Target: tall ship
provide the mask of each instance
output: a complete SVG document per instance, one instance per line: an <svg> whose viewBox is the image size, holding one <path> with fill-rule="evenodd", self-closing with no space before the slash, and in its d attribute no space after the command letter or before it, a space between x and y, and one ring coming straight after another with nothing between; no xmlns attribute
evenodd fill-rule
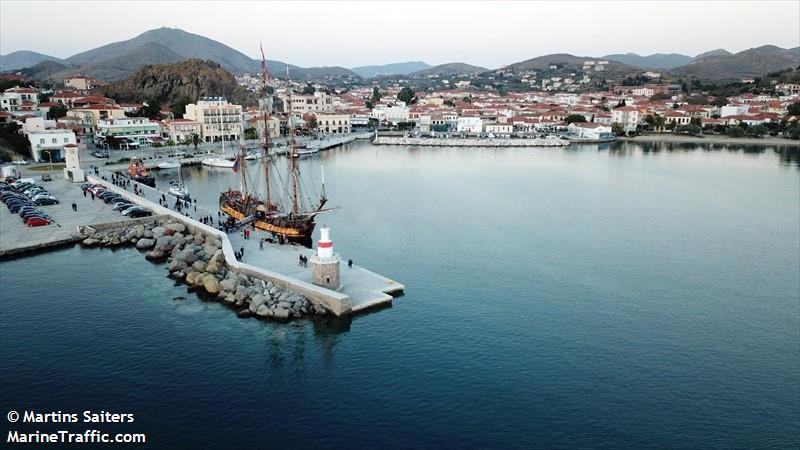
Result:
<svg viewBox="0 0 800 450"><path fill-rule="evenodd" d="M241 223L252 223L256 228L310 247L315 224L315 217L325 211L326 199L323 178L321 194L313 198L306 192L301 192L304 185L296 158L292 157L293 151L299 147L295 141L295 128L292 113L288 111L289 152L286 158L286 180L281 174L276 165L277 159L273 153L269 130L269 117L272 101L268 88L270 78L262 48L262 70L265 98L260 102L263 125L261 132L261 152L260 163L264 176L263 192L258 192L250 186L255 184L248 181L248 153L245 146L241 146L231 168L240 175L240 190L229 189L220 193L219 204L220 211L232 217ZM284 104L291 104L291 86L287 83L287 100Z"/></svg>

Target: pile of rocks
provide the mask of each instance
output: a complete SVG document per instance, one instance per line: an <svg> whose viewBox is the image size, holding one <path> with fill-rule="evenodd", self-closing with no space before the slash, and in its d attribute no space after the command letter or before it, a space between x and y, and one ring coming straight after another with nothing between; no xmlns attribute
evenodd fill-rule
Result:
<svg viewBox="0 0 800 450"><path fill-rule="evenodd" d="M226 263L220 238L212 234L190 233L184 224L172 220L160 225L155 222L142 223L118 229L107 230L102 232L91 229L86 230L81 244L88 247L99 246L109 247L134 244L138 250L145 251L146 259L156 262L166 262L171 277L183 282L192 289L205 295L214 297L237 309L240 317L261 317L281 321L312 315L324 315L328 312L322 306L313 304L301 294L287 290L276 285L229 268Z"/></svg>

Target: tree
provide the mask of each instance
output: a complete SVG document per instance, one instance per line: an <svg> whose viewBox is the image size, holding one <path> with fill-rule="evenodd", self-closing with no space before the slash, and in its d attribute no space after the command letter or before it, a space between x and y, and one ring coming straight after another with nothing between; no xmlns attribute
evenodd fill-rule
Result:
<svg viewBox="0 0 800 450"><path fill-rule="evenodd" d="M788 106L787 110L789 115L800 115L800 102L795 102Z"/></svg>
<svg viewBox="0 0 800 450"><path fill-rule="evenodd" d="M367 100L365 103L366 108L370 109L370 110L374 108L373 102L371 100Z"/></svg>
<svg viewBox="0 0 800 450"><path fill-rule="evenodd" d="M720 97L716 97L711 103L713 106L720 107L727 105L728 101L726 97L722 96Z"/></svg>
<svg viewBox="0 0 800 450"><path fill-rule="evenodd" d="M66 116L67 112L67 108L63 106L59 105L60 106L54 106L50 108L47 114L47 119L54 120Z"/></svg>
<svg viewBox="0 0 800 450"><path fill-rule="evenodd" d="M250 140L257 139L257 133L255 128L251 127L250 128L246 128L244 131L244 137L246 140Z"/></svg>
<svg viewBox="0 0 800 450"><path fill-rule="evenodd" d="M186 105L192 103L191 99L185 96L172 105L171 110L176 118L182 117L185 112Z"/></svg>
<svg viewBox="0 0 800 450"><path fill-rule="evenodd" d="M763 125L760 124L755 126L750 129L750 134L758 137L762 137L767 134L768 130L768 128Z"/></svg>
<svg viewBox="0 0 800 450"><path fill-rule="evenodd" d="M307 128L312 130L317 128L318 126L317 120L316 117L313 117L306 121L306 124Z"/></svg>
<svg viewBox="0 0 800 450"><path fill-rule="evenodd" d="M625 99L621 99L617 104L615 108L623 107L627 106L626 105Z"/></svg>
<svg viewBox="0 0 800 450"><path fill-rule="evenodd" d="M196 151L199 144L200 144L201 140L200 136L196 133L194 133L191 138L191 142L194 147L195 152Z"/></svg>
<svg viewBox="0 0 800 450"><path fill-rule="evenodd" d="M382 94L377 86L376 85L373 89L372 97L371 99L373 103L375 103L379 102L382 97Z"/></svg>
<svg viewBox="0 0 800 450"><path fill-rule="evenodd" d="M565 119L565 123L568 125L575 122L587 122L586 117L580 114L569 114Z"/></svg>
<svg viewBox="0 0 800 450"><path fill-rule="evenodd" d="M733 126L728 128L727 133L730 137L742 137L745 135L745 131L742 127Z"/></svg>
<svg viewBox="0 0 800 450"><path fill-rule="evenodd" d="M303 89L302 93L306 95L313 95L315 92L316 91L313 85L309 84L306 84L306 85Z"/></svg>
<svg viewBox="0 0 800 450"><path fill-rule="evenodd" d="M415 103L416 100L414 91L409 87L403 87L397 95L397 99L403 102L408 105Z"/></svg>
<svg viewBox="0 0 800 450"><path fill-rule="evenodd" d="M139 110L135 115L146 117L150 119L156 119L160 117L160 104L156 101L150 101Z"/></svg>

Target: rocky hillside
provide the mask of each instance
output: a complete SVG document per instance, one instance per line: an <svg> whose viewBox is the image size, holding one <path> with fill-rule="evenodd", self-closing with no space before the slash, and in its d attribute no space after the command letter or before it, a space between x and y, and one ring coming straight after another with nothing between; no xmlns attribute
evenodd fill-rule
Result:
<svg viewBox="0 0 800 450"><path fill-rule="evenodd" d="M61 62L63 61L59 58L31 51L21 50L4 55L0 55L0 72L16 70L35 65L43 61L52 61Z"/></svg>
<svg viewBox="0 0 800 450"><path fill-rule="evenodd" d="M255 95L236 84L234 75L224 69L217 62L191 59L176 63L148 65L141 68L131 76L101 89L102 93L121 102L148 101L155 101L164 106L174 105L187 99L194 101L205 96L223 96L233 102L245 105L255 104Z"/></svg>

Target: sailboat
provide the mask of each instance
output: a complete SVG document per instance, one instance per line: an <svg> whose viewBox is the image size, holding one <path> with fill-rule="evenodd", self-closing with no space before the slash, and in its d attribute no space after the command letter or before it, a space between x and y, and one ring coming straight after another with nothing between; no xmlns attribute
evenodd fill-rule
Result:
<svg viewBox="0 0 800 450"><path fill-rule="evenodd" d="M221 140L222 144L221 155L217 157L206 158L201 161L202 165L213 167L234 168L234 161L225 158L225 135L222 111L222 99L220 96L219 110L220 126Z"/></svg>
<svg viewBox="0 0 800 450"><path fill-rule="evenodd" d="M279 179L280 175L274 167L275 161L272 154L268 123L271 103L271 94L266 93L270 79L262 47L262 69L266 96L261 103L263 120L261 160L265 179L263 197L249 189L248 185L246 165L247 161L244 148L240 149L235 162L234 170L240 173L240 190L230 189L220 194L219 203L220 210L240 222L252 222L256 228L304 245L310 246L315 224L315 216L325 211L326 198L323 179L321 195L314 200L308 198L310 205L303 205L299 191L302 181L298 165L291 152L286 159L287 163L288 182L280 187L286 195L282 196L271 187L273 170ZM289 110L289 147L292 152L296 147L294 122ZM284 104L291 104L291 86L287 86L287 100ZM281 200L281 196L286 199L285 205Z"/></svg>

